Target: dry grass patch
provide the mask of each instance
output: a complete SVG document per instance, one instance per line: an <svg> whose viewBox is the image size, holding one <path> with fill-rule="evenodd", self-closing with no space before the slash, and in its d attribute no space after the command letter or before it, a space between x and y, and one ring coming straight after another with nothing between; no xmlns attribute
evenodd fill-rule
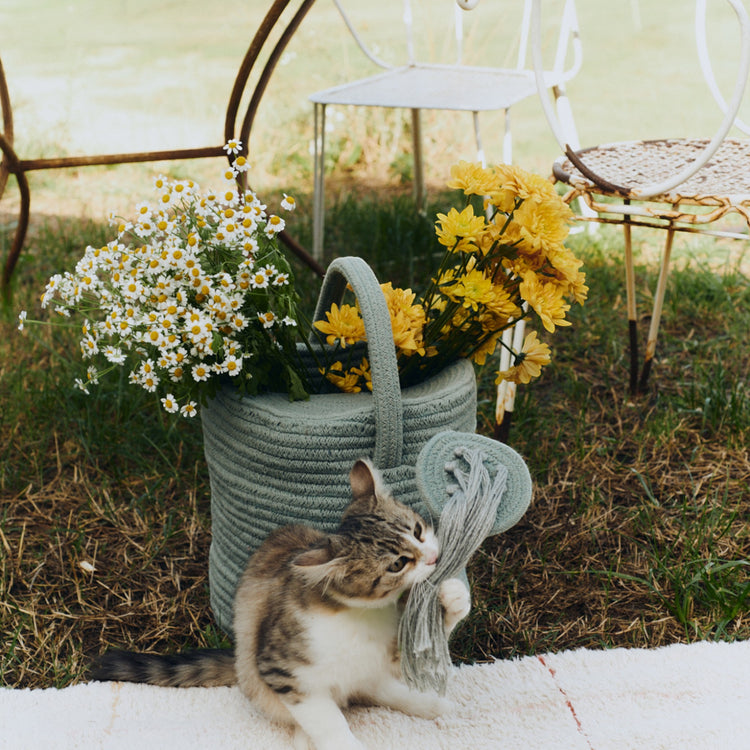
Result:
<svg viewBox="0 0 750 750"><path fill-rule="evenodd" d="M621 265L605 234L584 251L592 292L589 302L576 311L572 327L555 336L553 363L540 381L520 390L511 442L526 457L536 484L533 504L518 526L486 543L471 564L475 609L454 640L455 658L467 661L581 647L654 646L703 638L748 638L749 544L747 499L750 494L748 360L743 344L750 321L750 283L737 269L674 272L650 392L633 403L626 395L627 359ZM6 635L0 658L0 684L17 687L60 686L83 680L87 656L113 646L163 651L227 643L211 618L207 585L207 563L210 534L209 491L198 423L164 421L150 396L110 377L93 396L84 396L71 385L82 369L75 357L75 336L40 334L36 341L17 335L14 311L7 311L0 335L0 628ZM419 278L431 252L424 228L398 197L384 204L349 199L336 206L330 228L335 253L360 253L371 260L379 277L399 281ZM18 270L15 305L32 310L50 269L66 268L88 242L97 243L101 228L72 222L38 229ZM494 395L490 377L480 379L480 431L490 435ZM655 276L654 267L638 268L642 295ZM301 215L300 235L304 242L310 221ZM318 283L310 279L304 293L317 294Z"/></svg>

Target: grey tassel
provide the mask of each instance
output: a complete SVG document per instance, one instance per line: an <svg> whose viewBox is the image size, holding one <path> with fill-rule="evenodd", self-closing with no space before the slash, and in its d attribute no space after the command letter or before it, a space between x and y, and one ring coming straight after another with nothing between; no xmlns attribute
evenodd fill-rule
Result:
<svg viewBox="0 0 750 750"><path fill-rule="evenodd" d="M492 530L496 520L499 506L506 488L508 470L500 464L493 481L485 464L486 456L481 449L462 446L455 449L457 460L446 463L445 469L455 477L458 485L445 488L451 496L440 515L437 537L440 547L440 554L435 570L428 579L412 587L399 626L399 646L401 650L401 670L406 683L421 691L432 689L443 695L446 690L451 660L443 623L443 613L439 598L440 585L443 581L461 575L469 560Z"/></svg>

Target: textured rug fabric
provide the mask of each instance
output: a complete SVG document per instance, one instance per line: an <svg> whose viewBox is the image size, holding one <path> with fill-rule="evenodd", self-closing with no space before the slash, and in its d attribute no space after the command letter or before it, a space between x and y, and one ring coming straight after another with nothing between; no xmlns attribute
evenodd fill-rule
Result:
<svg viewBox="0 0 750 750"><path fill-rule="evenodd" d="M700 643L654 649L580 650L453 668L448 695L455 703L453 711L432 722L377 708L354 708L347 713L354 733L372 750L626 750L745 750L750 747L750 643ZM221 748L225 750L290 750L291 736L256 714L236 688L174 689L116 683L89 683L58 690L0 690L0 748L10 750L97 748L152 750Z"/></svg>

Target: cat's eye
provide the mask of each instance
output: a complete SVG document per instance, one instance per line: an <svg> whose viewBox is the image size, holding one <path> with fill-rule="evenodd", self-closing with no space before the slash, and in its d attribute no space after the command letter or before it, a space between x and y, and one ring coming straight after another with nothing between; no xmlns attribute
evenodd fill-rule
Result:
<svg viewBox="0 0 750 750"><path fill-rule="evenodd" d="M414 534L415 538L419 541L424 541L423 535L424 531L422 524L419 522L417 522L414 529Z"/></svg>
<svg viewBox="0 0 750 750"><path fill-rule="evenodd" d="M406 556L401 556L390 564L388 570L393 573L397 573L403 570L406 565L410 562L410 558Z"/></svg>

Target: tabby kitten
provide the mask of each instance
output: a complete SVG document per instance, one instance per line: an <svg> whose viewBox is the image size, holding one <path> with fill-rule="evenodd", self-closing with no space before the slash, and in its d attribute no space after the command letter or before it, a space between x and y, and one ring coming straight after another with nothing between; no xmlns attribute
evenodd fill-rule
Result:
<svg viewBox="0 0 750 750"><path fill-rule="evenodd" d="M394 499L370 461L358 460L349 474L353 498L334 534L328 534L300 525L281 528L271 534L251 558L238 587L235 602L234 626L235 650L204 650L169 656L112 651L100 657L92 672L93 679L134 681L166 686L197 686L238 685L251 702L273 720L295 728L295 747L319 750L362 750L363 746L351 732L340 709L353 702L384 705L419 717L434 718L449 708L449 702L435 694L412 691L400 679L397 631L400 613L399 599L414 583L426 579L434 569L439 552L435 534L419 515ZM469 612L469 593L463 581L452 579L442 583L440 593L447 633Z"/></svg>

